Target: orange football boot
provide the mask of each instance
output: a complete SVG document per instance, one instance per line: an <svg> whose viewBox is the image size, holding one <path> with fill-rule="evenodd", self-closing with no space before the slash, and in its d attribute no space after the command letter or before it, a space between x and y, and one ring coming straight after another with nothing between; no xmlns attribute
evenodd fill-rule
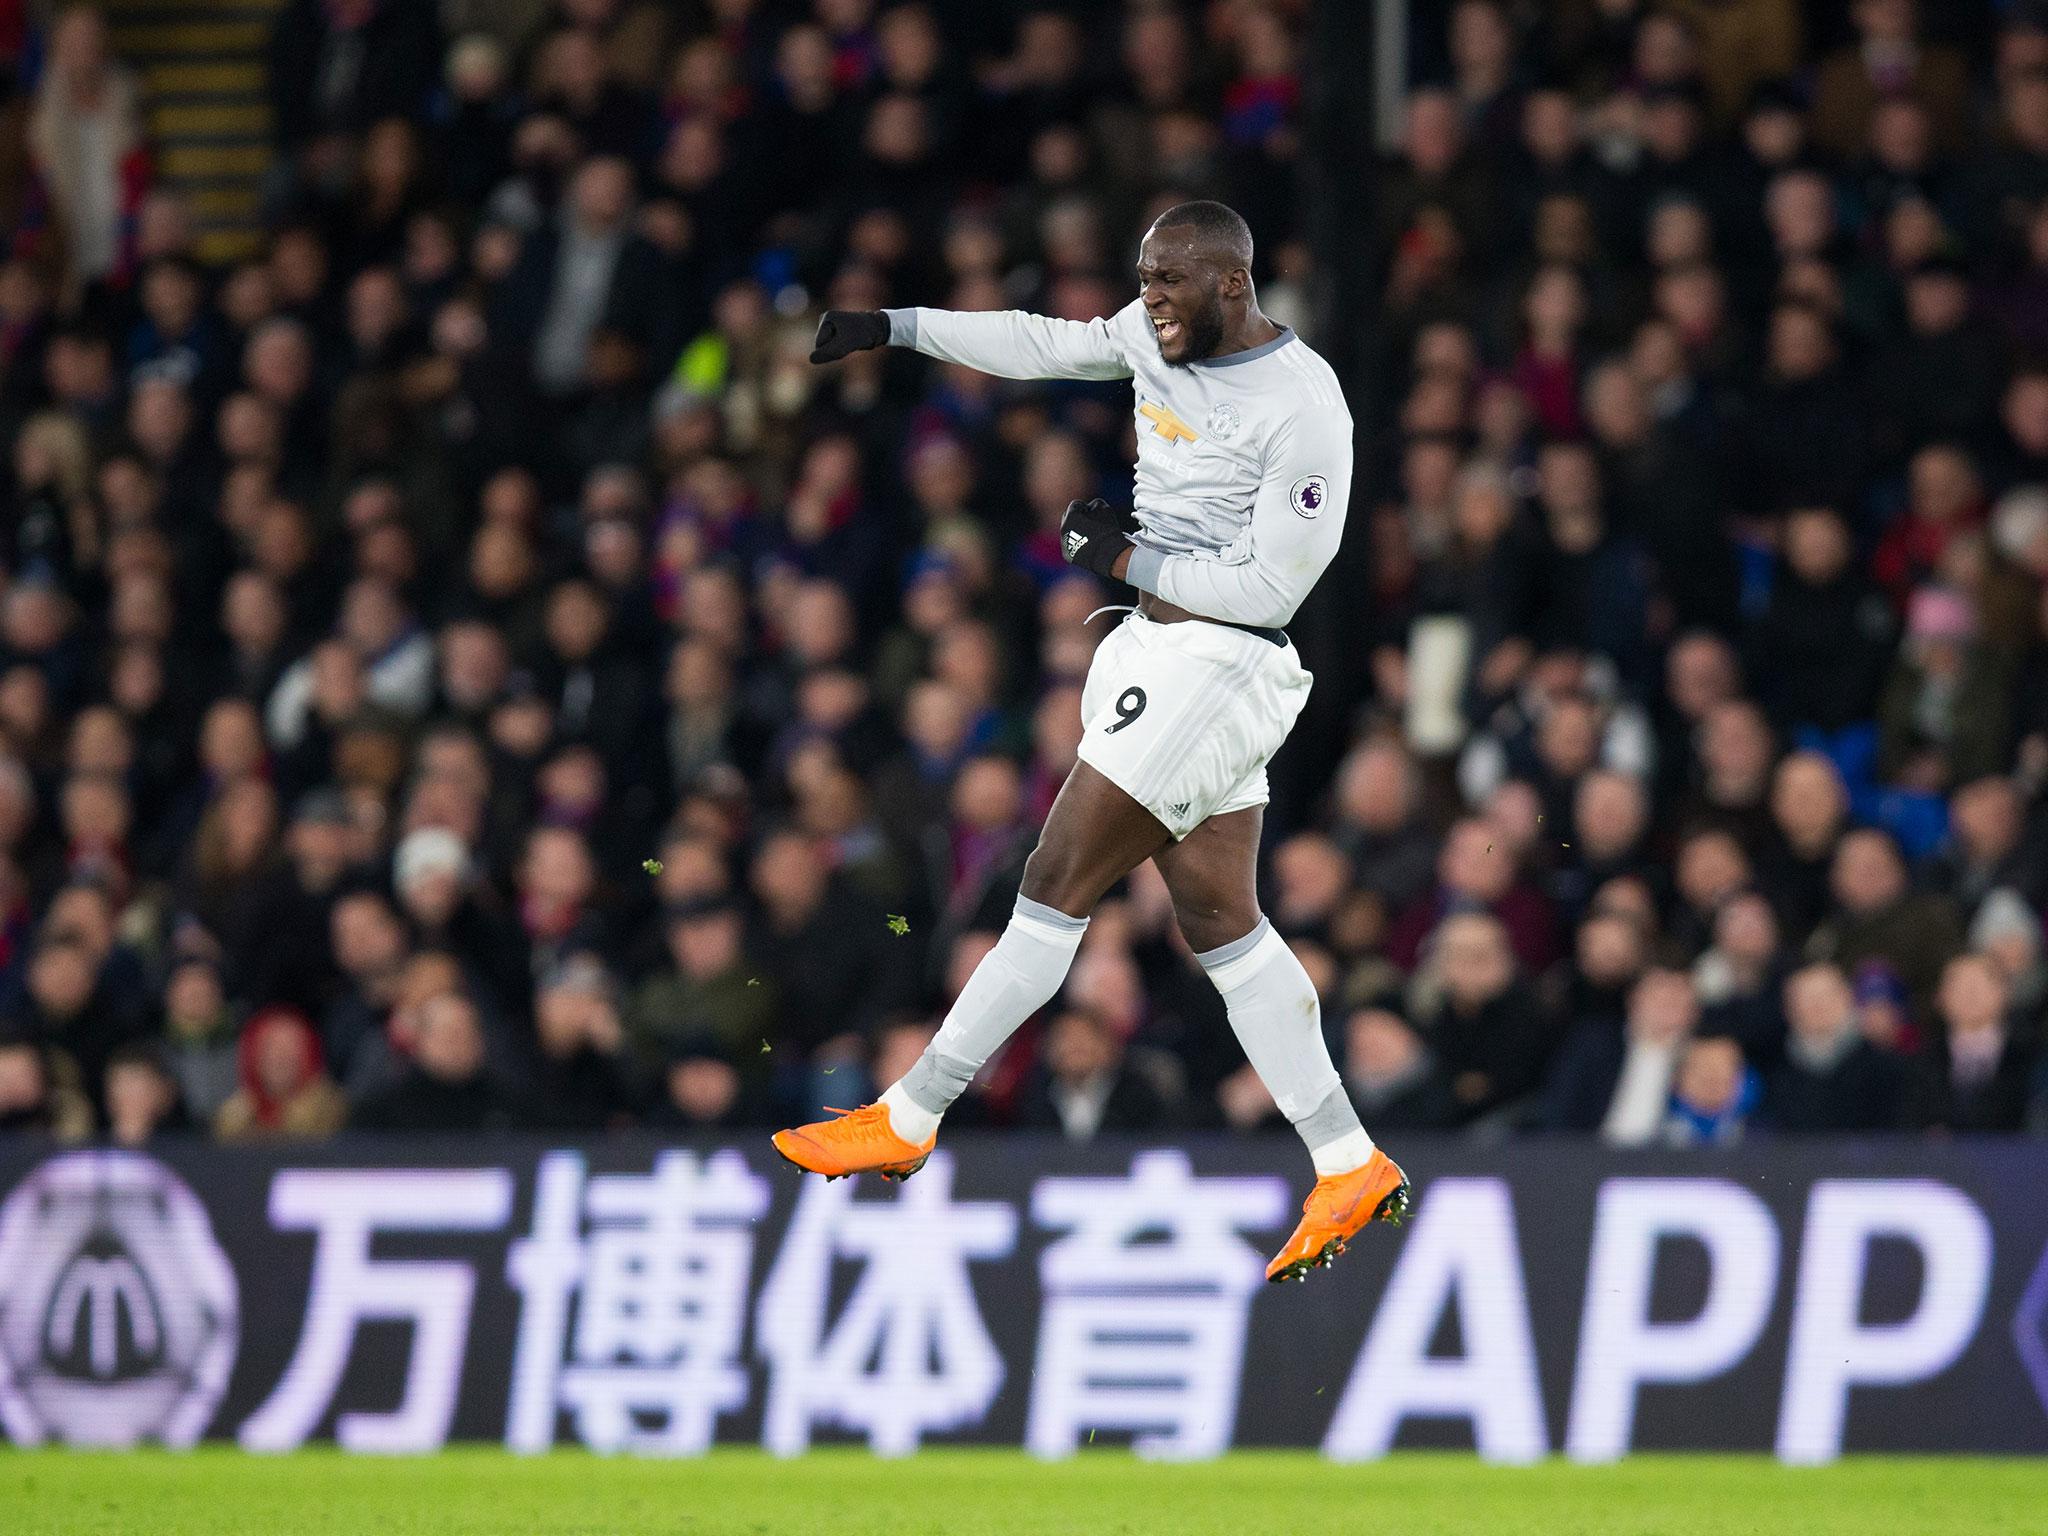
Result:
<svg viewBox="0 0 2048 1536"><path fill-rule="evenodd" d="M772 1138L776 1150L788 1161L801 1168L834 1179L864 1172L879 1172L884 1179L904 1180L923 1167L935 1145L936 1135L915 1146L894 1133L886 1106L878 1101L851 1111L833 1110L837 1118L779 1131Z"/></svg>
<svg viewBox="0 0 2048 1536"><path fill-rule="evenodd" d="M1402 1169L1376 1147L1367 1163L1352 1171L1318 1178L1304 1205L1304 1216L1287 1243L1267 1266L1268 1281L1305 1280L1310 1270L1326 1265L1346 1249L1348 1239L1374 1220L1400 1225L1409 1212L1413 1191Z"/></svg>

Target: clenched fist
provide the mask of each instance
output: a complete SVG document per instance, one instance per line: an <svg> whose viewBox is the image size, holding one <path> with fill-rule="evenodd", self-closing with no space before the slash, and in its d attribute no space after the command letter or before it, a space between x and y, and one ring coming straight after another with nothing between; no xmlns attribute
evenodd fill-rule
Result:
<svg viewBox="0 0 2048 1536"><path fill-rule="evenodd" d="M814 364L836 362L854 352L886 346L890 340L890 321L882 312L827 311L821 319L809 361Z"/></svg>
<svg viewBox="0 0 2048 1536"><path fill-rule="evenodd" d="M1084 502L1078 500L1069 504L1061 522L1062 552L1067 562L1109 579L1115 579L1113 568L1118 557L1134 544L1130 534L1137 532L1136 518L1127 512L1119 512L1099 498Z"/></svg>

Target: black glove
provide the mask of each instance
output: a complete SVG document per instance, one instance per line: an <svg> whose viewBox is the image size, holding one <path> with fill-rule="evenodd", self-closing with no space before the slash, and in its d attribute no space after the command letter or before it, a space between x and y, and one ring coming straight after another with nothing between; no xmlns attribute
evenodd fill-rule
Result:
<svg viewBox="0 0 2048 1536"><path fill-rule="evenodd" d="M883 312L827 311L821 319L810 360L813 365L839 361L853 352L883 347L889 344L891 331L890 321Z"/></svg>
<svg viewBox="0 0 2048 1536"><path fill-rule="evenodd" d="M1130 535L1138 532L1138 523L1133 513L1116 511L1099 498L1085 502L1075 501L1069 504L1061 523L1062 552L1067 562L1109 579L1116 579L1112 568L1117 558L1134 544Z"/></svg>

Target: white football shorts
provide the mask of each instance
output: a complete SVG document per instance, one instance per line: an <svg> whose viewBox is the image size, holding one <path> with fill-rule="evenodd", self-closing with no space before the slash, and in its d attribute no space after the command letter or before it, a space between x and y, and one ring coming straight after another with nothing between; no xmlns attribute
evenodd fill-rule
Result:
<svg viewBox="0 0 2048 1536"><path fill-rule="evenodd" d="M1268 803L1267 764L1286 738L1307 699L1312 681L1291 641L1284 646L1237 628L1196 620L1160 624L1134 611L1097 647L1083 688L1084 733L1078 756L1149 810L1178 841L1211 816Z"/></svg>

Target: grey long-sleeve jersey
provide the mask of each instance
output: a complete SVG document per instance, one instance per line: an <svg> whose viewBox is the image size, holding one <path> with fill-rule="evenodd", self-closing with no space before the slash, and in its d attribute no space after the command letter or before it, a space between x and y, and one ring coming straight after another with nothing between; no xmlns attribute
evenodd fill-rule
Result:
<svg viewBox="0 0 2048 1536"><path fill-rule="evenodd" d="M1287 625L1339 548L1348 505L1353 461L1352 422L1332 369L1292 331L1244 352L1178 367L1164 362L1141 303L1135 300L1115 315L1082 324L1015 311L975 313L920 308L887 310L893 344L1006 378L1132 379L1138 447L1133 507L1141 529L1128 569L1129 582L1201 616L1273 628Z"/></svg>

